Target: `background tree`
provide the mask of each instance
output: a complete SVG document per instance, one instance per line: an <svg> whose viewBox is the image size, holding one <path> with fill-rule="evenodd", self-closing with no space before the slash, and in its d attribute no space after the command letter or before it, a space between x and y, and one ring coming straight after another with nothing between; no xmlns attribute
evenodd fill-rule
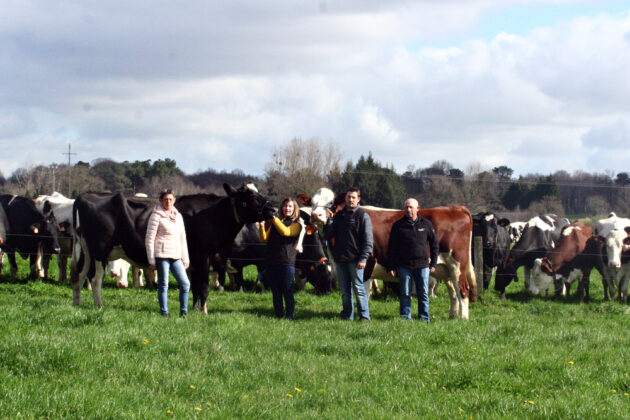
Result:
<svg viewBox="0 0 630 420"><path fill-rule="evenodd" d="M293 138L288 144L275 148L272 154L272 161L265 166L265 179L269 194L277 198L288 196L294 196L302 192L312 194L319 188L326 186L331 187L334 179L338 178L340 171L340 164L342 156L338 146L334 142L323 143L319 140L314 138L305 141L299 138Z"/></svg>
<svg viewBox="0 0 630 420"><path fill-rule="evenodd" d="M407 195L400 176L397 174L392 166L388 167L382 166L379 162L375 161L370 152L367 157L361 156L355 166L350 161L341 175L341 181L332 188L336 191L344 191L353 186L358 187L361 191L362 203L369 205L390 208L401 208L405 200Z"/></svg>

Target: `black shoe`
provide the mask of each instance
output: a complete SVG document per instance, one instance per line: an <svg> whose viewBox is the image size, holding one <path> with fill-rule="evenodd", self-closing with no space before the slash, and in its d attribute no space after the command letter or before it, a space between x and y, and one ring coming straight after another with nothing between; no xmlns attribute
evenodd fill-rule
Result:
<svg viewBox="0 0 630 420"><path fill-rule="evenodd" d="M187 317L187 314L189 313L185 312L180 312L180 317L183 318Z"/></svg>

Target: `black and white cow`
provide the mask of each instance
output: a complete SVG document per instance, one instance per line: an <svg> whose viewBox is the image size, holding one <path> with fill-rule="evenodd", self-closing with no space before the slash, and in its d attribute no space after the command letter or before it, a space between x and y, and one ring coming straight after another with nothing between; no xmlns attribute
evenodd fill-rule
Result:
<svg viewBox="0 0 630 420"><path fill-rule="evenodd" d="M15 258L16 251L24 258L29 255L31 269L31 273L43 278L43 270L38 270L37 263L37 256L41 253L53 253L57 254L61 251L57 240L58 230L56 220L49 207L45 209L46 213L42 214L36 207L32 200L25 197L12 195L0 195L0 203L5 211L9 226L6 240L3 247L7 252L11 268L11 273L14 277L17 272L17 264Z"/></svg>
<svg viewBox="0 0 630 420"><path fill-rule="evenodd" d="M501 297L505 300L505 289L512 280L518 281L517 273L517 269L522 266L524 267L525 289L528 290L530 281L530 271L533 267L535 258L543 258L548 252L552 250L560 238L562 228L570 223L568 219L560 217L554 214L548 214L535 217L528 221L519 240L510 251L507 262L504 267L498 267L495 278L495 290L501 292Z"/></svg>
<svg viewBox="0 0 630 420"><path fill-rule="evenodd" d="M72 252L72 211L74 200L67 198L58 192L54 192L50 195L41 195L35 198L34 201L38 209L43 213L45 208L50 208L54 216L59 228L58 240L60 248L60 252L57 256L58 268L58 280L64 283L67 279L67 266L68 258ZM51 255L45 252L41 257L41 267L44 272L44 276L47 278Z"/></svg>
<svg viewBox="0 0 630 420"><path fill-rule="evenodd" d="M484 289L488 288L494 269L498 267L504 267L507 261L509 255L511 242L510 235L507 227L510 225L510 221L505 218L499 219L494 213L488 212L482 212L473 215L473 237L478 236L482 237L483 254L483 285ZM472 255L474 260L475 254L475 244L473 240L473 251ZM473 260L473 264L476 266L477 262Z"/></svg>
<svg viewBox="0 0 630 420"><path fill-rule="evenodd" d="M523 222L517 221L519 222L511 222L508 228L510 236L511 242L512 244L516 244L519 241L524 229L527 224L527 222Z"/></svg>
<svg viewBox="0 0 630 420"><path fill-rule="evenodd" d="M295 267L302 277L314 286L316 294L325 294L330 292L332 285L332 269L325 252L323 242L319 235L316 227L307 224L310 216L302 209L299 214L305 226L305 233L302 243L302 252L297 252ZM230 260L231 266L238 271L233 276L238 287L242 286L242 270L246 265L255 264L260 274L265 269L266 249L264 244L259 241L259 226L255 225L245 226L239 233L234 242Z"/></svg>
<svg viewBox="0 0 630 420"><path fill-rule="evenodd" d="M9 229L9 222L3 207L0 205L0 274L2 271L3 263L5 251L4 250L5 243L7 239L7 233Z"/></svg>
<svg viewBox="0 0 630 420"><path fill-rule="evenodd" d="M237 190L228 184L223 185L228 196L219 196L211 194L200 194L180 197L176 202L175 206L182 215L185 223L188 246L191 263L191 286L193 297L193 304L200 307L203 312L207 313L206 301L209 293L209 270L211 263L224 261L231 255L232 245L238 233L246 223L254 223L271 218L276 211L267 198L260 194L252 184L243 184Z"/></svg>
<svg viewBox="0 0 630 420"><path fill-rule="evenodd" d="M73 228L74 235L71 268L71 278L74 304L80 305L80 296L82 287L86 279L90 279L95 306L102 307L101 287L108 261L124 258L138 265L148 267L148 263L144 241L149 217L156 203L154 199L127 197L121 193L114 194L84 193L78 196L73 207Z"/></svg>

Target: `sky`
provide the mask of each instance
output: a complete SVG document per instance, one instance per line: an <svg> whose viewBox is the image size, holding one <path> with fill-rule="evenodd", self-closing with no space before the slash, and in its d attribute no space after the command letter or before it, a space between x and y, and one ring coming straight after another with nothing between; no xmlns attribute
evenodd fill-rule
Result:
<svg viewBox="0 0 630 420"><path fill-rule="evenodd" d="M339 1L262 0L116 1L68 1L0 0L0 171L7 177L18 167L67 162L68 144L72 145L72 162L108 158L118 161L173 159L188 174L212 168L218 171L240 169L251 175L262 175L274 151L296 137L338 144L345 162L371 153L377 161L401 171L428 166L438 160L446 160L458 168L508 166L517 174L552 173L558 170L619 173L630 169L630 1L513 0Z"/></svg>

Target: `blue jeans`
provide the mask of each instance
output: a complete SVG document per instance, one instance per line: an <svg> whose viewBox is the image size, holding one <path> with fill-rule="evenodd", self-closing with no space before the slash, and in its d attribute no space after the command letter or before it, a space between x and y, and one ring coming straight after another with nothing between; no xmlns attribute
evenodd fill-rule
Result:
<svg viewBox="0 0 630 420"><path fill-rule="evenodd" d="M428 288L430 269L429 267L411 270L400 266L397 271L400 283L400 315L402 318L411 319L411 302L412 280L415 282L418 301L418 315L420 319L426 322L430 322L429 313L429 303Z"/></svg>
<svg viewBox="0 0 630 420"><path fill-rule="evenodd" d="M286 316L287 319L293 319L294 315L295 305L293 290L293 286L295 274L295 266L272 265L268 265L266 269L266 274L272 290L274 311L276 317L281 318ZM286 314L283 304L283 297L286 308Z"/></svg>
<svg viewBox="0 0 630 420"><path fill-rule="evenodd" d="M187 314L188 310L188 299L190 287L190 282L187 276L182 260L178 259L156 258L156 266L158 274L158 300L161 312L164 314L168 313L168 298L169 276L169 269L173 274L178 283L179 287L180 314Z"/></svg>
<svg viewBox="0 0 630 420"><path fill-rule="evenodd" d="M357 269L357 262L343 263L337 263L336 267L339 283L342 299L342 308L341 317L345 319L353 320L354 316L354 303L353 294L356 295L357 305L358 312L361 318L370 319L368 299L365 289L363 278L364 269Z"/></svg>

